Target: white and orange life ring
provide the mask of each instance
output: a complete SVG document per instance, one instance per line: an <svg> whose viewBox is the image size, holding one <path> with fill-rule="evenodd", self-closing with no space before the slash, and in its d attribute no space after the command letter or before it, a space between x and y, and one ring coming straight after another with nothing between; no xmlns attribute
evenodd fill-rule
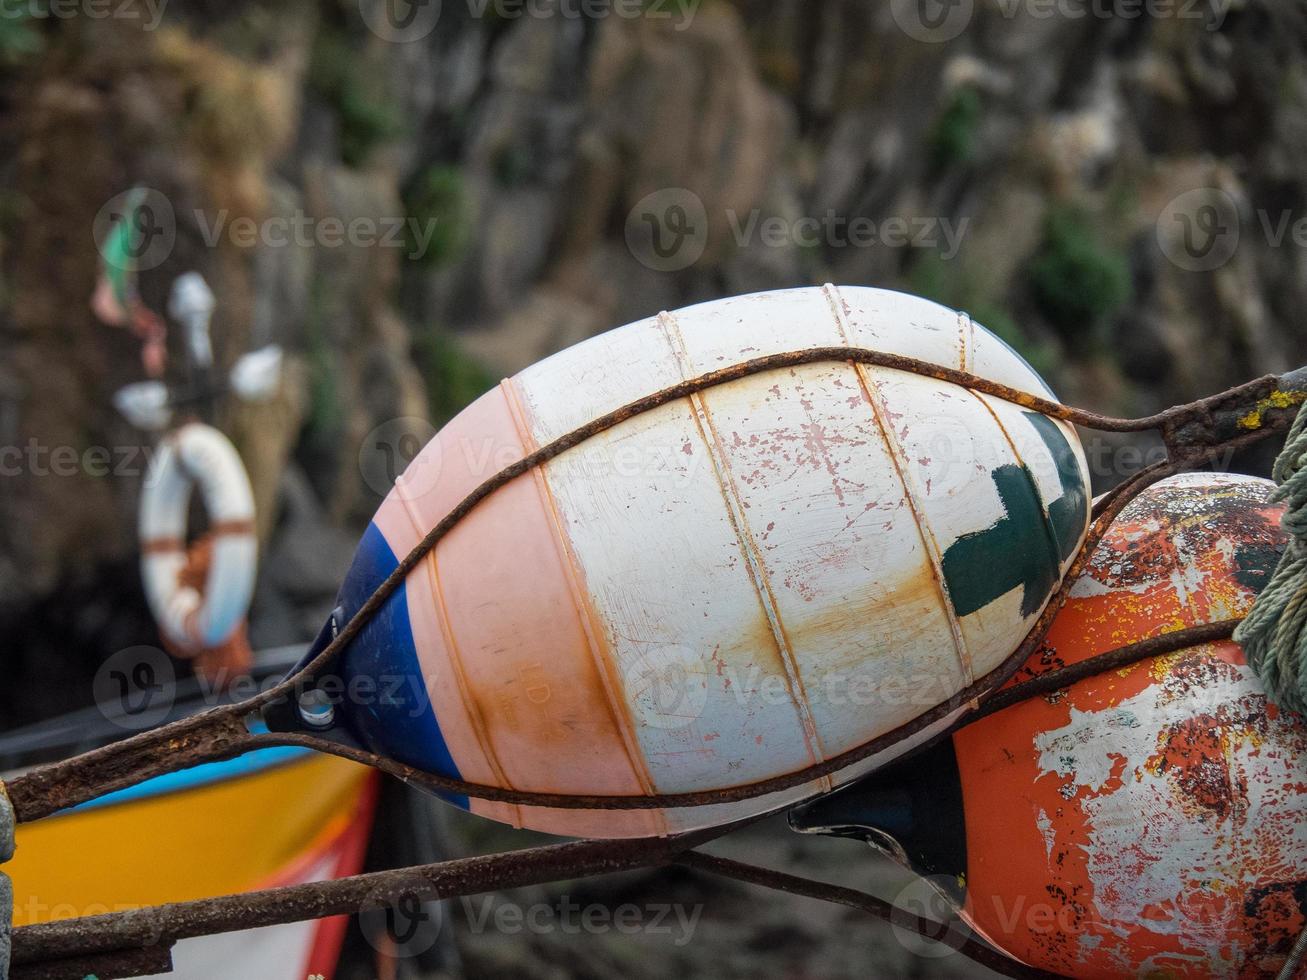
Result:
<svg viewBox="0 0 1307 980"><path fill-rule="evenodd" d="M236 449L224 435L210 426L192 421L164 437L150 466L140 502L139 521L143 579L147 600L165 640L184 651L202 651L225 644L242 625L252 597L257 565L257 545L252 487ZM212 549L202 589L185 581L188 564L187 521L192 490L198 485L210 521L206 544Z"/></svg>

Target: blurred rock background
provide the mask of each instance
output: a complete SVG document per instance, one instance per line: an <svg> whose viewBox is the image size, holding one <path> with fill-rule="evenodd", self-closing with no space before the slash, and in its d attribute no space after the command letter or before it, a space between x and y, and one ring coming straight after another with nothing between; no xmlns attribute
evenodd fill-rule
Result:
<svg viewBox="0 0 1307 980"><path fill-rule="evenodd" d="M95 666L113 651L154 637L137 581L134 514L148 439L114 413L111 394L142 376L137 340L94 319L88 306L99 262L92 226L107 201L136 184L157 189L172 205L177 241L163 262L139 277L144 301L161 312L174 277L198 268L219 295L213 337L221 363L273 341L292 355L280 392L266 405L223 402L218 415L246 459L256 489L265 557L252 624L254 646L300 641L317 632L362 525L381 498L359 467L367 436L388 423L424 436L503 375L596 332L667 308L741 292L830 281L904 288L967 310L1025 354L1066 401L1113 414L1141 414L1307 361L1307 239L1302 160L1307 156L1307 9L1292 0L1207 0L1156 5L972 0L939 7L943 25L927 26L915 0L646 0L643 16L576 17L577 2L397 4L384 1L113 0L113 16L55 15L51 6L5 7L0 42L0 446L112 448L116 473L57 473L25 462L0 477L0 629L6 657L0 725L7 728L86 703ZM216 223L298 217L318 222L368 219L406 228L391 244L243 241ZM669 263L653 258L641 234L644 208L701 204L704 232ZM846 928L796 921L780 926L809 937L787 976L866 975L827 959ZM852 245L838 233L768 238L764 223L873 220L879 241ZM592 975L643 976L637 966L602 956ZM1105 486L1133 465L1119 450L1098 467ZM174 372L185 370L178 331L172 331ZM897 243L890 220L923 240ZM737 895L742 921L759 911Z"/></svg>

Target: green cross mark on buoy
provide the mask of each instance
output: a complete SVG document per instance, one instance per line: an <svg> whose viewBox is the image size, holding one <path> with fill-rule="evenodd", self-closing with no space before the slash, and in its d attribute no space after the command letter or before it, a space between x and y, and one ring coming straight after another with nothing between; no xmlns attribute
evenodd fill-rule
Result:
<svg viewBox="0 0 1307 980"><path fill-rule="evenodd" d="M1023 617L1036 612L1058 582L1060 566L1077 547L1087 524L1087 492L1073 449L1060 428L1050 418L1037 413L1024 413L1054 458L1063 493L1044 510L1034 476L1025 464L1005 464L991 472L1005 515L989 528L962 536L945 551L942 564L949 595L959 618L971 614L1018 587L1023 587L1021 610Z"/></svg>

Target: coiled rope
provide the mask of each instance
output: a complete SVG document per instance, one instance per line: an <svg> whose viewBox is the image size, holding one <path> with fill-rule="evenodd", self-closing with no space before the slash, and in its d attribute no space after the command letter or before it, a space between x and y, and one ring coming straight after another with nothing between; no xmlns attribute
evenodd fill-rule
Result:
<svg viewBox="0 0 1307 980"><path fill-rule="evenodd" d="M1270 499L1289 505L1281 522L1290 535L1289 542L1270 580L1235 633L1233 638L1241 644L1250 665L1266 688L1269 699L1279 707L1307 715L1307 405L1303 406L1292 425L1283 450L1274 464L1272 476L1278 486Z"/></svg>

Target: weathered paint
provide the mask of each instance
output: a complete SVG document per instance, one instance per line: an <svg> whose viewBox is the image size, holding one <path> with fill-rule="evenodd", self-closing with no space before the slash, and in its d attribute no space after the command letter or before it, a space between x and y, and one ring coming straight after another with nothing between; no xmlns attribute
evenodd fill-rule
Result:
<svg viewBox="0 0 1307 980"><path fill-rule="evenodd" d="M1030 964L1075 977L1273 977L1307 920L1307 723L1270 705L1235 643L1196 647L1082 681L1055 695L1025 702L965 728L953 738L964 798L966 831L966 918L1001 947ZM1112 526L1052 627L1045 645L1013 683L1160 633L1243 615L1266 580L1284 544L1279 508L1267 503L1272 484L1252 478L1199 474L1171 479L1141 494Z"/></svg>
<svg viewBox="0 0 1307 980"><path fill-rule="evenodd" d="M409 763L471 781L528 790L628 795L717 789L797 771L905 724L992 671L1011 654L1059 582L1088 524L1087 472L1073 428L937 379L847 362L823 362L755 374L640 414L578 445L488 497L411 573L401 598L406 615L388 615L359 636L345 655L347 673L422 675L432 717L391 725L387 709L354 709L347 721L371 748ZM876 289L826 287L745 296L649 318L565 350L506 381L451 422L413 462L374 518L374 539L342 595L346 614L460 499L500 469L582 424L646 395L729 364L787 350L846 345L890 351L972 372L1043 397L1051 393L1016 354L965 315L910 296ZM869 770L873 759L842 774L757 801L676 811L556 811L470 801L471 810L508 822L560 833L625 836L673 832L779 807ZM998 587L993 569L1021 564L1022 574ZM1005 494L1003 472L1020 474L1020 494Z"/></svg>

